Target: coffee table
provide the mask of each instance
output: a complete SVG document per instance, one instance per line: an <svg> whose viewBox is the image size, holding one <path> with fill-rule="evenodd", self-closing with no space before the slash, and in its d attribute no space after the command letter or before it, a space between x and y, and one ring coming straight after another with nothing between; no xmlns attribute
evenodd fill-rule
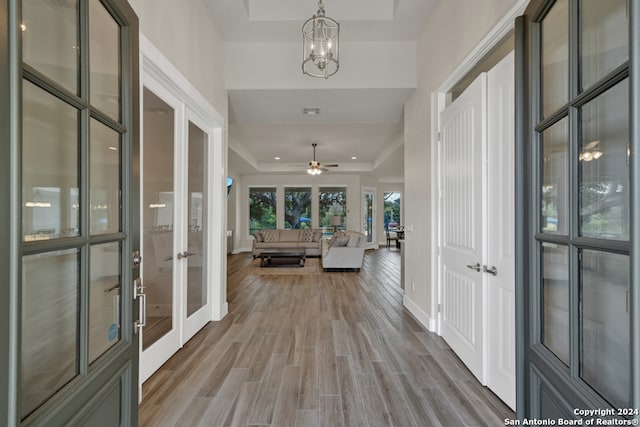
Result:
<svg viewBox="0 0 640 427"><path fill-rule="evenodd" d="M293 249L267 249L262 251L260 255L261 263L260 262L261 267L304 267L305 261L305 250ZM274 259L283 260L282 262L273 262Z"/></svg>

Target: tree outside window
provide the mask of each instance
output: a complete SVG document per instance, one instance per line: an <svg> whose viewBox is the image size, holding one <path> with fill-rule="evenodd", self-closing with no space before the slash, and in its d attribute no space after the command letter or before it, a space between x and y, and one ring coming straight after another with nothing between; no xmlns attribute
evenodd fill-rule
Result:
<svg viewBox="0 0 640 427"><path fill-rule="evenodd" d="M285 189L285 229L302 229L311 228L311 188L289 187Z"/></svg>
<svg viewBox="0 0 640 427"><path fill-rule="evenodd" d="M344 230L346 227L346 187L319 187L319 210L320 226L323 230L323 234L329 236L333 234L334 226L331 219L335 217L340 217L340 225L335 227L340 230Z"/></svg>
<svg viewBox="0 0 640 427"><path fill-rule="evenodd" d="M276 229L276 188L249 188L249 223L250 234L261 229Z"/></svg>
<svg viewBox="0 0 640 427"><path fill-rule="evenodd" d="M384 225L385 229L392 229L397 228L400 224L400 216L401 192L384 192Z"/></svg>

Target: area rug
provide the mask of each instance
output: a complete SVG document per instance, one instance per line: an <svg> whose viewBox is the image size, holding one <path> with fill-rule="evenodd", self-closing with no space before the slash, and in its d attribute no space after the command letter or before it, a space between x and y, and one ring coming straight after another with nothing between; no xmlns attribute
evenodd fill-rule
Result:
<svg viewBox="0 0 640 427"><path fill-rule="evenodd" d="M251 263L248 268L247 274L258 275L298 275L321 274L322 270L320 266L321 263L319 258L306 258L304 267L288 266L264 267L260 267L260 258L256 258Z"/></svg>

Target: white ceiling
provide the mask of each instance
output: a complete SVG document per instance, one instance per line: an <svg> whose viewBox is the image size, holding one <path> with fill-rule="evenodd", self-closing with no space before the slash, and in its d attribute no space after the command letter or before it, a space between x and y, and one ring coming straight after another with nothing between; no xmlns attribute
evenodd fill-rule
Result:
<svg viewBox="0 0 640 427"><path fill-rule="evenodd" d="M382 182L402 182L404 174L403 133L403 106L415 88L415 69L407 70L415 61L415 42L423 28L429 12L438 0L324 0L326 14L341 24L341 70L328 81L304 77L315 81L300 80L301 26L317 9L317 1L298 0L205 0L209 6L217 28L226 42L229 97L229 168L241 174L266 173L305 173L305 166L313 156L311 143L318 143L317 160L324 164L337 163L341 165L330 174L363 173L377 175ZM320 116L305 116L301 111L306 107L320 108ZM395 69L384 60L395 55L400 59L394 61L402 70ZM380 47L390 54L372 55ZM283 78L282 63L291 74ZM276 66L264 63L265 57ZM380 46L379 41L390 42Z"/></svg>

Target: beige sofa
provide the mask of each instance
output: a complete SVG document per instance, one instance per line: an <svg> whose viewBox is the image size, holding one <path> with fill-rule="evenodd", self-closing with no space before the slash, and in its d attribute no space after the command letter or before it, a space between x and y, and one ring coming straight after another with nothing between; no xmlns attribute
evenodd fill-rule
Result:
<svg viewBox="0 0 640 427"><path fill-rule="evenodd" d="M325 240L323 244L322 253L322 265L324 270L333 269L354 269L359 272L362 266L365 250L366 236L356 231L339 231L329 240Z"/></svg>
<svg viewBox="0 0 640 427"><path fill-rule="evenodd" d="M322 248L322 231L317 229L270 229L266 230L261 230L253 233L254 238L252 252L254 257L258 256L266 249L305 249L305 256L320 256Z"/></svg>

